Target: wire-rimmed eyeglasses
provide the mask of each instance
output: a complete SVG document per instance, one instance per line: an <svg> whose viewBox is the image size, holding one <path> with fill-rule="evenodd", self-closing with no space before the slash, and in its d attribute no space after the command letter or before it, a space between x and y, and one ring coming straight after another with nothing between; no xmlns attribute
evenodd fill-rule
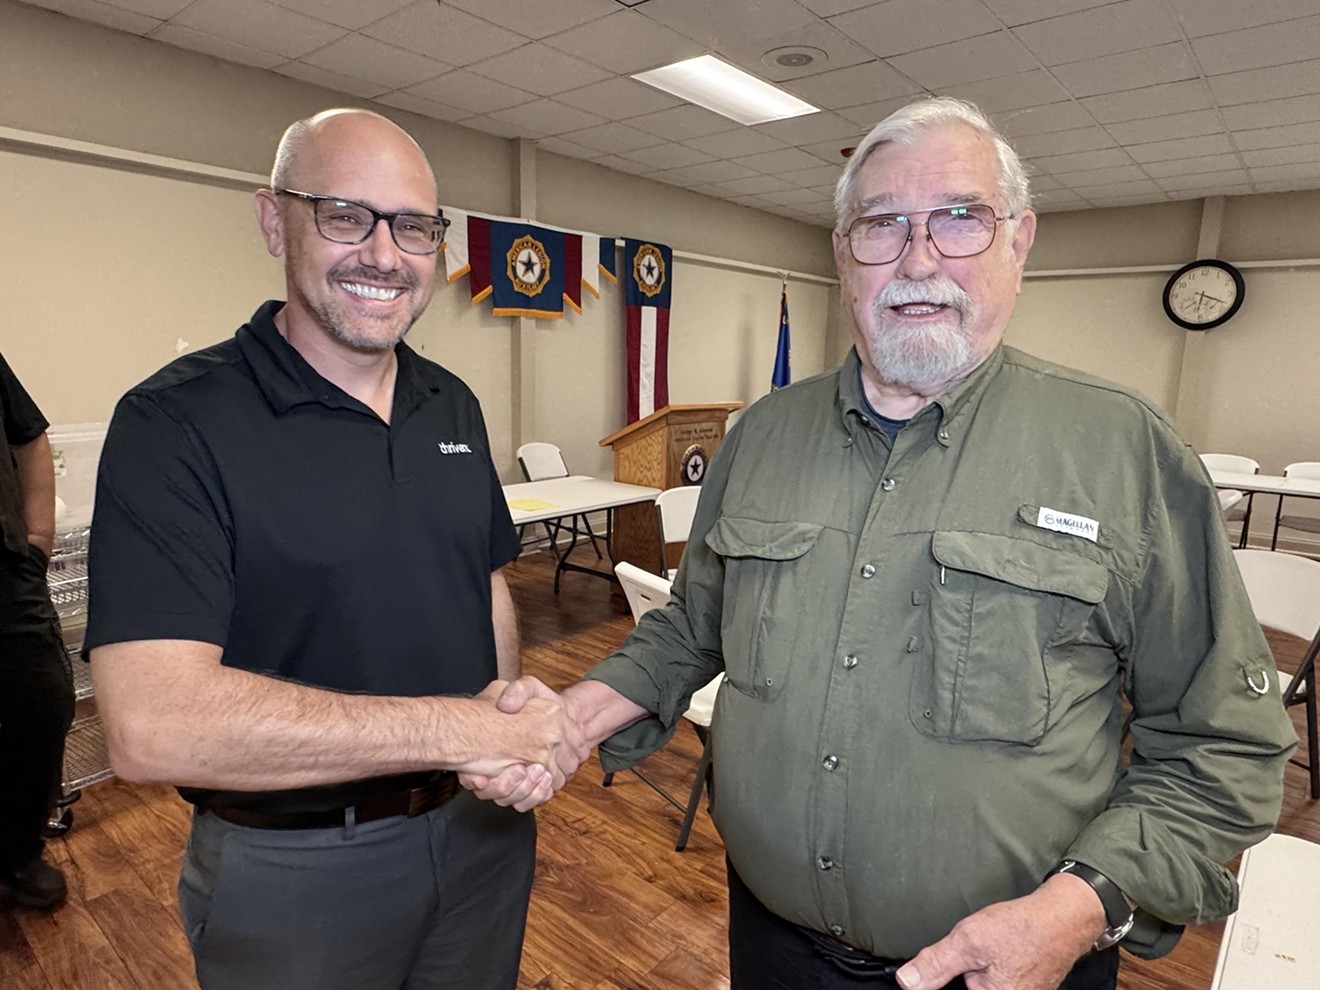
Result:
<svg viewBox="0 0 1320 990"><path fill-rule="evenodd" d="M317 230L325 239L344 244L360 244L367 239L380 221L386 221L396 245L404 252L417 255L427 255L437 251L451 222L441 214L435 215L412 213L384 213L364 204L337 197L313 194L285 188L272 190L278 194L294 197L312 203Z"/></svg>
<svg viewBox="0 0 1320 990"><path fill-rule="evenodd" d="M947 258L963 258L978 255L989 249L994 240L999 222L1015 219L1016 215L997 216L993 207L986 204L959 204L928 210L924 221L928 240L939 254ZM851 253L856 261L865 265L881 265L891 263L899 257L913 236L913 227L923 221L915 221L907 214L889 213L863 216L854 220L849 227L847 237Z"/></svg>

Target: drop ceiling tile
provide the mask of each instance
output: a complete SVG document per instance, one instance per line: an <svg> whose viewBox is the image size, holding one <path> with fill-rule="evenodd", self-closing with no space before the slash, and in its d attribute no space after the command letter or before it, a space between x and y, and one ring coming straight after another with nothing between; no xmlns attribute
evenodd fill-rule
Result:
<svg viewBox="0 0 1320 990"><path fill-rule="evenodd" d="M1054 76L1077 98L1198 78L1199 71L1189 45L1184 41L1167 44L1079 61L1054 67Z"/></svg>
<svg viewBox="0 0 1320 990"><path fill-rule="evenodd" d="M1207 189L1196 189L1168 190L1168 196L1170 200L1202 199L1212 195L1217 196L1232 196L1251 195L1258 191L1250 185L1229 185L1217 186Z"/></svg>
<svg viewBox="0 0 1320 990"><path fill-rule="evenodd" d="M650 167L616 156L608 155L596 159L595 164L618 171L634 174L645 174L651 171Z"/></svg>
<svg viewBox="0 0 1320 990"><path fill-rule="evenodd" d="M798 148L788 148L783 150L742 157L734 160L739 164L766 174L776 174L813 167L821 163L816 157Z"/></svg>
<svg viewBox="0 0 1320 990"><path fill-rule="evenodd" d="M542 149L562 156L585 160L593 160L600 157L600 153L596 150L559 137L540 138L536 142L538 150Z"/></svg>
<svg viewBox="0 0 1320 990"><path fill-rule="evenodd" d="M1149 143L1157 141L1219 133L1225 132L1216 110L1202 110L1192 112L1151 118L1108 125L1106 129L1122 145Z"/></svg>
<svg viewBox="0 0 1320 990"><path fill-rule="evenodd" d="M1158 0L1125 0L1121 2L1015 27L1015 34L1045 65L1052 66L1176 41L1181 39L1180 30Z"/></svg>
<svg viewBox="0 0 1320 990"><path fill-rule="evenodd" d="M788 147L784 142L747 127L741 127L737 129L692 139L683 142L688 146L713 156L723 158L730 158L778 150Z"/></svg>
<svg viewBox="0 0 1320 990"><path fill-rule="evenodd" d="M1249 182L1248 172L1240 168L1219 171L1163 177L1156 180L1159 186L1169 192L1180 191L1201 190L1228 185L1244 184Z"/></svg>
<svg viewBox="0 0 1320 990"><path fill-rule="evenodd" d="M1320 121L1288 126L1255 129L1235 132L1233 136L1235 145L1242 151L1291 146L1295 145L1320 143Z"/></svg>
<svg viewBox="0 0 1320 990"><path fill-rule="evenodd" d="M1066 188L1058 179L1051 175L1045 174L1035 174L1030 176L1030 183L1031 187L1034 192L1041 192Z"/></svg>
<svg viewBox="0 0 1320 990"><path fill-rule="evenodd" d="M1209 155L1192 158L1152 162L1144 164L1142 168L1148 175L1159 180L1169 177L1184 177L1199 173L1220 172L1239 168L1241 163L1237 155L1232 153Z"/></svg>
<svg viewBox="0 0 1320 990"><path fill-rule="evenodd" d="M617 73L628 74L702 54L703 49L701 45L651 20L634 10L619 10L590 23L575 27L546 39L547 44Z"/></svg>
<svg viewBox="0 0 1320 990"><path fill-rule="evenodd" d="M534 132L526 128L486 115L479 115L464 119L459 126L475 129L505 139L527 138L534 139L546 136Z"/></svg>
<svg viewBox="0 0 1320 990"><path fill-rule="evenodd" d="M842 166L846 160L841 152L846 147L854 146L856 142L826 141L802 146L798 149L813 155L818 161L812 162L813 166L823 163Z"/></svg>
<svg viewBox="0 0 1320 990"><path fill-rule="evenodd" d="M350 34L304 57L301 61L325 70L382 84L389 89L401 89L451 70L451 66L359 34Z"/></svg>
<svg viewBox="0 0 1320 990"><path fill-rule="evenodd" d="M551 4L541 0L444 0L446 5L458 7L493 23L506 26L527 37L541 38L605 16L618 10L618 5L612 0L555 0ZM304 0L304 2L320 2L320 0Z"/></svg>
<svg viewBox="0 0 1320 990"><path fill-rule="evenodd" d="M610 79L610 74L605 70L541 43L536 42L470 65L469 70L483 76L532 92L550 95Z"/></svg>
<svg viewBox="0 0 1320 990"><path fill-rule="evenodd" d="M1007 25L1015 26L1105 5L1114 0L984 0L985 4Z"/></svg>
<svg viewBox="0 0 1320 990"><path fill-rule="evenodd" d="M792 184L776 176L759 175L719 183L719 187L722 196L762 194L792 188Z"/></svg>
<svg viewBox="0 0 1320 990"><path fill-rule="evenodd" d="M610 120L621 120L647 113L654 112L679 105L680 101L659 90L625 77L614 77L607 80L558 94L556 98L561 102L598 115Z"/></svg>
<svg viewBox="0 0 1320 990"><path fill-rule="evenodd" d="M858 124L864 134L896 110L912 101L914 97L906 96L893 99L837 110L839 116Z"/></svg>
<svg viewBox="0 0 1320 990"><path fill-rule="evenodd" d="M1251 168L1250 172L1253 182L1265 182L1301 180L1311 183L1320 184L1320 162L1302 163Z"/></svg>
<svg viewBox="0 0 1320 990"><path fill-rule="evenodd" d="M1320 120L1320 94L1316 94L1223 108L1222 112L1226 125L1232 130L1260 127L1283 126Z"/></svg>
<svg viewBox="0 0 1320 990"><path fill-rule="evenodd" d="M299 61L288 61L274 69L277 73L307 82L335 92L348 94L366 99L371 99L388 91L388 87L382 85L328 71Z"/></svg>
<svg viewBox="0 0 1320 990"><path fill-rule="evenodd" d="M1139 163L1143 163L1229 153L1234 151L1227 135L1209 135L1197 137L1130 146L1127 150L1133 159Z"/></svg>
<svg viewBox="0 0 1320 990"><path fill-rule="evenodd" d="M346 30L260 0L198 0L174 18L172 23L260 50L269 50L290 58L298 58L345 35Z"/></svg>
<svg viewBox="0 0 1320 990"><path fill-rule="evenodd" d="M1320 144L1310 144L1279 147L1266 149L1243 151L1241 157L1247 166L1253 168L1269 166L1320 162Z"/></svg>
<svg viewBox="0 0 1320 990"><path fill-rule="evenodd" d="M910 53L891 56L886 61L903 74L930 90L941 90L960 83L978 81L1039 67L1036 58L1006 30L984 35Z"/></svg>
<svg viewBox="0 0 1320 990"><path fill-rule="evenodd" d="M803 188L793 188L786 190L767 192L763 194L763 198L781 205L802 205L810 203L819 204L819 195Z"/></svg>
<svg viewBox="0 0 1320 990"><path fill-rule="evenodd" d="M712 49L735 39L764 39L802 28L815 20L815 16L793 0L742 0L736 3L713 3L708 0L663 0L663 2L642 4L636 9L644 16Z"/></svg>
<svg viewBox="0 0 1320 990"><path fill-rule="evenodd" d="M1275 180L1265 181L1257 180L1253 181L1253 192L1260 193L1279 193L1309 189L1312 187L1301 179L1292 179L1290 180Z"/></svg>
<svg viewBox="0 0 1320 990"><path fill-rule="evenodd" d="M663 137L646 132L625 124L612 122L565 135L568 139L599 150L605 154L618 155L663 143Z"/></svg>
<svg viewBox="0 0 1320 990"><path fill-rule="evenodd" d="M1047 172L1057 177L1073 172L1106 167L1118 167L1132 163L1132 158L1121 148L1109 148L1083 152L1035 157L1030 160L1031 166Z"/></svg>
<svg viewBox="0 0 1320 990"><path fill-rule="evenodd" d="M827 185L832 187L839 177L842 171L842 166L828 165L819 165L809 168L779 174L781 178L800 188L813 188Z"/></svg>
<svg viewBox="0 0 1320 990"><path fill-rule="evenodd" d="M491 112L488 116L540 134L556 135L585 129L605 122L601 117L546 99L541 99L513 107Z"/></svg>
<svg viewBox="0 0 1320 990"><path fill-rule="evenodd" d="M157 17L149 16L96 0L29 0L32 5L67 15L76 19L98 24L128 33L144 36L161 25L163 20Z"/></svg>
<svg viewBox="0 0 1320 990"><path fill-rule="evenodd" d="M382 95L376 98L376 102L442 121L457 122L473 115L471 111L456 108L406 92L400 91Z"/></svg>
<svg viewBox="0 0 1320 990"><path fill-rule="evenodd" d="M1101 209L1110 208L1126 208L1149 205L1154 202L1165 202L1169 200L1169 196L1156 188L1153 192L1134 195L1125 194L1104 196L1096 195L1089 197L1094 206Z"/></svg>
<svg viewBox="0 0 1320 990"><path fill-rule="evenodd" d="M1059 177L1061 182L1069 188L1080 190L1090 187L1134 181L1147 180L1148 178L1139 165L1129 164L1067 173Z"/></svg>
<svg viewBox="0 0 1320 990"><path fill-rule="evenodd" d="M861 64L825 72L786 84L784 88L817 106L828 109L834 109L899 97L906 101L911 95L923 92L922 88L906 78L886 62L874 59Z"/></svg>
<svg viewBox="0 0 1320 990"><path fill-rule="evenodd" d="M714 161L706 163L667 170L664 174L685 183L717 183L755 175L754 169L729 161Z"/></svg>
<svg viewBox="0 0 1320 990"><path fill-rule="evenodd" d="M734 123L727 118L691 104L681 104L672 108L631 118L630 125L655 135L657 144L662 139L682 141L728 130Z"/></svg>
<svg viewBox="0 0 1320 990"><path fill-rule="evenodd" d="M1093 126L1045 134L1029 135L1013 141L1019 154L1032 158L1047 155L1056 155L1095 150L1112 147L1116 142L1100 127Z"/></svg>
<svg viewBox="0 0 1320 990"><path fill-rule="evenodd" d="M189 5L193 0L107 0L109 5L124 10L161 20L168 20Z"/></svg>
<svg viewBox="0 0 1320 990"><path fill-rule="evenodd" d="M715 157L683 144L669 142L664 144L629 152L623 156L657 170L666 170L713 161Z"/></svg>
<svg viewBox="0 0 1320 990"><path fill-rule="evenodd" d="M1192 40L1193 48L1206 75L1213 75L1312 59L1320 48L1320 14L1309 17Z"/></svg>
<svg viewBox="0 0 1320 990"><path fill-rule="evenodd" d="M1223 33L1315 14L1315 0L1254 0L1250 3L1210 3L1205 0L1170 0L1186 34L1191 37Z"/></svg>
<svg viewBox="0 0 1320 990"><path fill-rule="evenodd" d="M1211 108L1214 104L1203 82L1197 79L1084 98L1080 102L1095 119L1103 124L1140 119Z"/></svg>
<svg viewBox="0 0 1320 990"><path fill-rule="evenodd" d="M1208 81L1214 97L1221 106L1259 102L1320 93L1320 58L1278 66L1209 77Z"/></svg>
<svg viewBox="0 0 1320 990"><path fill-rule="evenodd" d="M782 83L873 60L874 54L824 21L813 21L792 31L776 36L745 40L736 38L721 44L717 50L718 54L762 79L776 83ZM807 65L781 65L774 61L773 54L783 48L813 48L825 54Z"/></svg>
<svg viewBox="0 0 1320 990"><path fill-rule="evenodd" d="M754 129L760 133L794 145L801 145L828 140L845 139L854 141L862 136L862 128L853 122L833 113L822 112L756 125Z"/></svg>
<svg viewBox="0 0 1320 990"><path fill-rule="evenodd" d="M821 17L831 17L838 14L883 2L883 0L798 0L801 4Z"/></svg>
<svg viewBox="0 0 1320 990"><path fill-rule="evenodd" d="M964 84L951 88L950 94L972 101L986 111L992 113L1032 106L1047 105L1070 99L1070 94L1044 70L1036 69L1027 72Z"/></svg>
<svg viewBox="0 0 1320 990"><path fill-rule="evenodd" d="M885 3L857 10L831 18L831 24L876 54L882 56L896 55L992 32L1000 29L1000 24L978 0L947 0L934 4L924 0L889 0Z"/></svg>
<svg viewBox="0 0 1320 990"><path fill-rule="evenodd" d="M1096 122L1078 103L1069 101L1044 106L1027 108L995 114L1001 130L1011 139L1029 135L1091 126Z"/></svg>
<svg viewBox="0 0 1320 990"><path fill-rule="evenodd" d="M352 30L357 30L416 1L414 0L276 0L279 6Z"/></svg>
<svg viewBox="0 0 1320 990"><path fill-rule="evenodd" d="M269 69L288 60L284 56L251 48L172 24L166 23L151 32L149 38L186 49L199 52L228 61Z"/></svg>
<svg viewBox="0 0 1320 990"><path fill-rule="evenodd" d="M1067 207L1083 207L1087 204L1080 196L1070 190L1047 190L1033 197L1033 208L1039 210L1061 209Z"/></svg>
<svg viewBox="0 0 1320 990"><path fill-rule="evenodd" d="M1082 196L1089 199L1116 197L1123 197L1140 196L1150 194L1158 196L1162 191L1153 180L1144 178L1133 181L1127 181L1089 186L1075 190Z"/></svg>
<svg viewBox="0 0 1320 990"><path fill-rule="evenodd" d="M463 69L459 69L407 88L408 92L446 105L476 113L488 113L535 100L535 95L492 81Z"/></svg>
<svg viewBox="0 0 1320 990"><path fill-rule="evenodd" d="M363 34L456 66L465 66L494 56L526 44L529 39L515 31L491 24L454 7L439 6L432 0L419 1L364 28Z"/></svg>

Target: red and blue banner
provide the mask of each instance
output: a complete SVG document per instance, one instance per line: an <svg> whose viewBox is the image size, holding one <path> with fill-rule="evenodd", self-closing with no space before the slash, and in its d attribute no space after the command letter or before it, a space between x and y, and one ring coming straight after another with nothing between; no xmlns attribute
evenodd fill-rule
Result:
<svg viewBox="0 0 1320 990"><path fill-rule="evenodd" d="M669 404L667 369L673 252L668 246L634 239L625 239L623 254L626 310L627 422L632 423Z"/></svg>
<svg viewBox="0 0 1320 990"><path fill-rule="evenodd" d="M469 215L468 220L468 255L471 298L474 303L491 296L493 315L557 319L562 317L567 288L571 283L576 293L576 308L580 313L581 241L576 239L575 264L570 273L566 238L573 235L524 223L490 220Z"/></svg>
<svg viewBox="0 0 1320 990"><path fill-rule="evenodd" d="M777 351L772 376L771 387L772 391L791 384L790 350L791 346L788 305L785 285L781 293L781 301Z"/></svg>

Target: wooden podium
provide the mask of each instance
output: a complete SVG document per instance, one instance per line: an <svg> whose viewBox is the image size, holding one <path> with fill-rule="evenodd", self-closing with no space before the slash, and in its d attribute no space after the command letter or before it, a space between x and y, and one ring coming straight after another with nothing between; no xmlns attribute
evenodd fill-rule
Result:
<svg viewBox="0 0 1320 990"><path fill-rule="evenodd" d="M600 440L600 445L613 447L615 481L663 489L701 483L710 460L725 434L725 426L729 413L743 407L742 401L705 404L668 405ZM642 503L615 509L612 544L615 563L625 560L651 572L661 570L662 551L654 505ZM676 566L682 546L671 547L667 567Z"/></svg>

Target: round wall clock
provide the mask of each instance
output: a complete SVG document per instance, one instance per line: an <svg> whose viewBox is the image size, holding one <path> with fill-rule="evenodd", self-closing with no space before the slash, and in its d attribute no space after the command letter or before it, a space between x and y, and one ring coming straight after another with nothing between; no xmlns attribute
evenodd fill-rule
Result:
<svg viewBox="0 0 1320 990"><path fill-rule="evenodd" d="M1170 277L1163 291L1163 304L1166 314L1172 322L1188 330L1208 330L1223 324L1237 313L1245 298L1245 286L1242 274L1235 266L1223 261L1203 258L1181 268Z"/></svg>

